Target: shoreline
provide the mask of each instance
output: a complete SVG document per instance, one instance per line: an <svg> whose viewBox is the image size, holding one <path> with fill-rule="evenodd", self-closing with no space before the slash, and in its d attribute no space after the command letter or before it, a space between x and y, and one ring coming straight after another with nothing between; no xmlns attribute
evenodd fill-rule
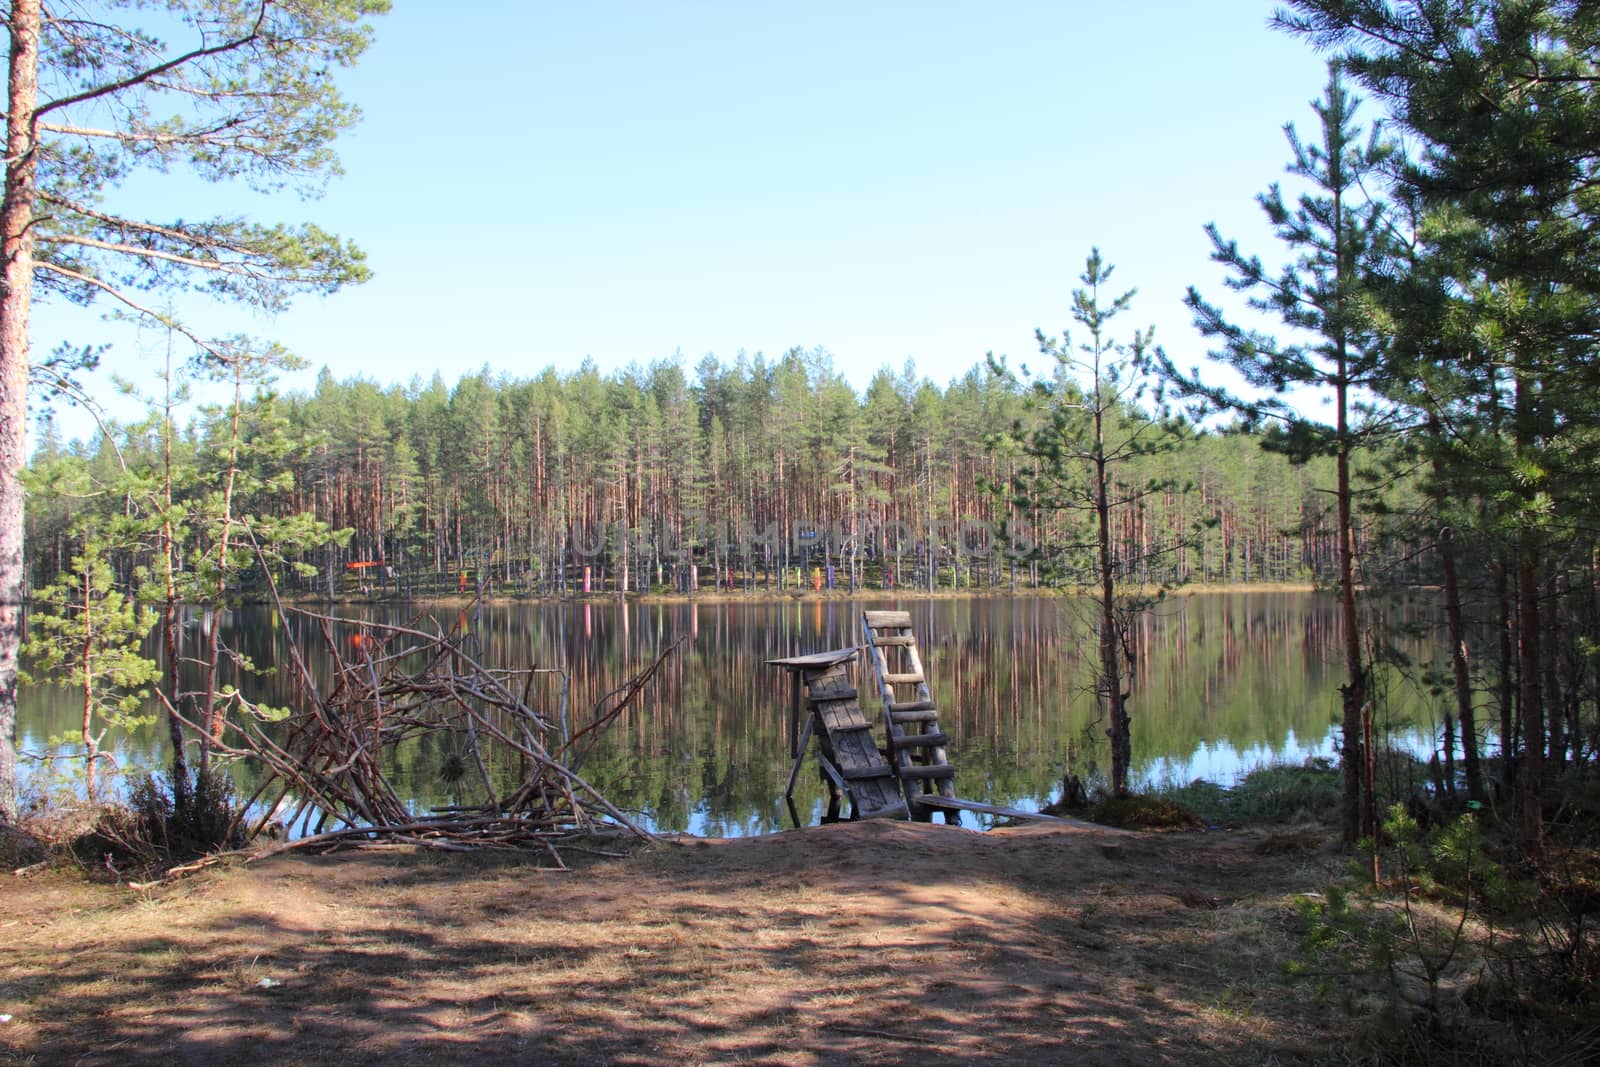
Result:
<svg viewBox="0 0 1600 1067"><path fill-rule="evenodd" d="M1046 587L1029 589L942 589L933 591L909 589L856 590L806 590L700 591L692 593L623 592L555 594L512 593L481 596L450 594L416 596L344 596L333 598L306 596L283 597L284 603L295 606L397 604L433 605L461 608L480 602L487 605L581 604L608 605L621 601L632 604L683 604L772 603L917 601L1020 598L1063 599L1092 596L1089 592ZM1312 582L1250 583L1187 585L1168 590L1167 598L1231 594L1248 595L1316 593L1320 589ZM1155 595L1155 590L1129 590L1144 595ZM248 603L268 603L251 599Z"/></svg>

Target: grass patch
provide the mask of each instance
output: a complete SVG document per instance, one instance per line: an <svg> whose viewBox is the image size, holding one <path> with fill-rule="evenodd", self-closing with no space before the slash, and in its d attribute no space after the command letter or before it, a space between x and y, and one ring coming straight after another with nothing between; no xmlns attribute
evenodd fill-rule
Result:
<svg viewBox="0 0 1600 1067"><path fill-rule="evenodd" d="M1166 797L1154 795L1120 798L1113 797L1102 800L1092 808L1089 814L1092 820L1105 825L1127 829L1149 830L1168 829L1204 829L1205 823L1195 812Z"/></svg>
<svg viewBox="0 0 1600 1067"><path fill-rule="evenodd" d="M1315 763L1302 766L1269 766L1256 769L1231 788L1200 780L1181 786L1162 786L1149 793L1191 811L1209 825L1243 822L1323 822L1337 817L1341 794L1341 778L1337 769Z"/></svg>

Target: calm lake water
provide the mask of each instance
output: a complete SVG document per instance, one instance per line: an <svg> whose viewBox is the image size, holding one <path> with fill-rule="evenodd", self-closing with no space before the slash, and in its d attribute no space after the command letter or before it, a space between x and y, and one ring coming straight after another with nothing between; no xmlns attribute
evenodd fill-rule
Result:
<svg viewBox="0 0 1600 1067"><path fill-rule="evenodd" d="M1010 598L674 604L513 604L486 606L472 619L436 609L439 625L468 624L479 660L487 665L565 667L571 678L570 708L575 729L585 723L596 698L643 668L680 635L690 639L666 664L642 700L610 727L583 767L583 774L619 806L639 811L655 829L719 836L758 834L790 826L781 796L790 767L785 741L786 693L782 674L764 660L858 644L862 608L899 608L911 611L963 797L1029 810L1057 797L1068 753L1081 776L1106 767L1108 750L1090 686L1096 657L1088 603L1069 598ZM1139 658L1132 689L1134 774L1142 782L1210 780L1229 783L1257 765L1332 756L1341 668L1335 600L1319 593L1203 594L1173 598L1142 619L1134 636ZM18 724L24 751L48 751L50 737L72 735L78 713L71 692L38 686L23 692ZM393 775L419 809L471 800L440 780L445 745L400 752ZM263 667L280 662L298 624L277 625L265 611L244 610L226 619L232 641ZM1411 743L1424 746L1432 724L1427 701L1397 681L1390 686L1390 714L1408 721ZM163 731L153 726L114 740L124 766L164 766ZM267 703L290 704L284 672L272 672L239 685ZM800 777L797 801L814 822L821 809L821 789L812 763ZM384 622L410 623L417 610L386 606L342 609ZM555 717L557 687L553 679L535 704ZM863 705L871 716L877 704L871 679L863 684ZM1406 651L1426 663L1432 648L1419 642ZM1390 609L1404 615L1432 609L1423 603ZM235 771L248 789L250 768Z"/></svg>

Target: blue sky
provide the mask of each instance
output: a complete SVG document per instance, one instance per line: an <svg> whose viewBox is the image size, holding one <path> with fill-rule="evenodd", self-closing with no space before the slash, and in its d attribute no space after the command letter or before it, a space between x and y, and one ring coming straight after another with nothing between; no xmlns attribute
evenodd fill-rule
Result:
<svg viewBox="0 0 1600 1067"><path fill-rule="evenodd" d="M1116 283L1139 288L1127 327L1150 325L1180 365L1199 363L1205 349L1180 302L1187 284L1222 293L1202 225L1213 221L1271 262L1279 261L1253 197L1284 172L1284 121L1312 129L1309 103L1326 81L1324 61L1304 44L1266 28L1272 5L1241 0L1120 6L1074 2L600 2L585 4L398 0L361 64L341 78L365 119L338 143L345 171L318 201L152 178L131 190L159 214L248 213L263 220L312 221L358 241L376 274L371 283L263 320L239 309L180 304L191 319L213 332L249 332L281 340L310 364L282 384L308 389L318 369L394 383L441 371L449 382L484 365L516 377L575 368L589 356L604 370L681 355L690 370L703 355L823 347L859 389L878 367L911 361L941 385L993 352L1029 361L1036 327L1059 333L1086 254L1096 244L1117 267ZM148 382L162 339L49 305L36 310L34 352L44 354L60 339L113 341L107 370ZM66 419L68 435L87 433L87 423Z"/></svg>

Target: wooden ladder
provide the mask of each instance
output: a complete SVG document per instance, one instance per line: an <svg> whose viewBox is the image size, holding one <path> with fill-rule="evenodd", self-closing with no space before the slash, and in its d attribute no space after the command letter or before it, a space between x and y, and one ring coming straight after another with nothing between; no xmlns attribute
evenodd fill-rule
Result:
<svg viewBox="0 0 1600 1067"><path fill-rule="evenodd" d="M946 747L949 739L940 727L938 710L928 686L909 611L863 611L863 629L883 701L888 737L888 754L913 819L930 822L935 810L942 810L946 822L959 822L959 810L936 806L939 798L954 800L954 769L948 761Z"/></svg>
<svg viewBox="0 0 1600 1067"><path fill-rule="evenodd" d="M796 828L802 824L793 800L794 787L811 737L818 739L818 764L830 795L823 823L839 821L842 796L850 800L850 818L907 818L909 808L899 792L895 771L877 746L873 728L860 707L856 686L850 680L849 667L858 654L855 648L767 661L787 671L791 679L790 743L794 761L784 796ZM802 729L800 711L802 697L807 711Z"/></svg>

